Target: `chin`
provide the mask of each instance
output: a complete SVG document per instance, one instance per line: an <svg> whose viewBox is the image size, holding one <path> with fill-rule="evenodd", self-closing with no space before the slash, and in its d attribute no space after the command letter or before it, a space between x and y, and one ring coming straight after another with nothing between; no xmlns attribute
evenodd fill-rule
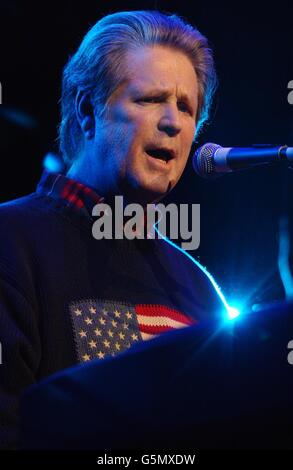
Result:
<svg viewBox="0 0 293 470"><path fill-rule="evenodd" d="M171 188L168 187L168 188L161 189L163 188L148 188L144 190L141 191L142 199L148 203L156 203L163 199L170 192Z"/></svg>
<svg viewBox="0 0 293 470"><path fill-rule="evenodd" d="M154 184L150 184L149 177L144 176L143 178L127 178L121 186L124 190L121 193L125 195L128 201L138 203L144 206L149 203L155 203L159 201L165 197L171 190L173 186L170 181L158 181Z"/></svg>

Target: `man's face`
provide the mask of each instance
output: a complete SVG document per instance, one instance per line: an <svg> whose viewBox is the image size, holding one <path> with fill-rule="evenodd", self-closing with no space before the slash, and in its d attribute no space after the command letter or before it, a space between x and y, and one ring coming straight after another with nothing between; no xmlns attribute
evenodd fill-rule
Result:
<svg viewBox="0 0 293 470"><path fill-rule="evenodd" d="M187 163L195 130L195 121L198 103L198 86L196 74L188 57L182 52L161 46L141 48L127 53L126 60L127 79L113 92L108 102L107 111L104 116L95 118L95 136L91 153L97 164L96 168L103 177L104 193L115 194L122 194L128 202L137 202L144 204L160 200L176 185Z"/></svg>

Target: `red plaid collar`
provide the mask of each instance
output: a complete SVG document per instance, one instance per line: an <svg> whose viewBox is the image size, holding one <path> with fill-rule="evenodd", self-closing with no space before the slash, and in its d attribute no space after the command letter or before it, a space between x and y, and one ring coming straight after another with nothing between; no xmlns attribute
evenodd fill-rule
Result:
<svg viewBox="0 0 293 470"><path fill-rule="evenodd" d="M92 189L87 186L60 173L53 173L45 169L37 188L36 192L58 199L62 199L67 201L67 206L71 206L79 212L84 213L92 218L92 210L95 205L99 203L107 203L104 197L99 195ZM145 210L143 219L140 225L136 228L136 232L139 233L147 227L147 213ZM149 236L151 234L151 230L148 233Z"/></svg>
<svg viewBox="0 0 293 470"><path fill-rule="evenodd" d="M60 173L52 173L45 170L37 187L37 193L41 193L58 199L60 198L67 201L67 205L76 208L76 210L84 212L91 215L93 206L104 201L104 197L100 196L92 189L87 186Z"/></svg>

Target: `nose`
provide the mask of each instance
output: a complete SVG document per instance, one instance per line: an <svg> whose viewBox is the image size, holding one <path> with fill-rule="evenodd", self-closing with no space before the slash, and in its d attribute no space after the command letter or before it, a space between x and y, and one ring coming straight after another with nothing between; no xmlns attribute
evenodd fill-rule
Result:
<svg viewBox="0 0 293 470"><path fill-rule="evenodd" d="M181 129L181 124L180 120L179 111L177 107L177 104L171 104L171 103L165 106L161 117L158 124L158 129L163 132L164 132L169 135L167 136L173 137L180 133Z"/></svg>

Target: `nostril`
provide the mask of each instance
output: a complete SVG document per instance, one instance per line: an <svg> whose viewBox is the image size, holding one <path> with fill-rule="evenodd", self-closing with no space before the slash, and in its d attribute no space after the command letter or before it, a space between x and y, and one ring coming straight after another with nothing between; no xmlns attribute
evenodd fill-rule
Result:
<svg viewBox="0 0 293 470"><path fill-rule="evenodd" d="M174 136L178 134L180 131L180 126L175 123L171 124L166 122L161 122L158 127L160 131L164 131L166 133L170 136Z"/></svg>

